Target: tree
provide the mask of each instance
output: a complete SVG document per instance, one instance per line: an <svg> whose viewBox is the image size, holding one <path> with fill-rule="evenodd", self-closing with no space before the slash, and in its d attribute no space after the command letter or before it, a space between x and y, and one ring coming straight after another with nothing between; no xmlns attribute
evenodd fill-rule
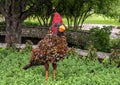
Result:
<svg viewBox="0 0 120 85"><path fill-rule="evenodd" d="M116 19L118 19L119 22L120 12L120 0L100 0L98 4L97 5L96 10L95 8L95 13L104 15L104 16Z"/></svg>
<svg viewBox="0 0 120 85"><path fill-rule="evenodd" d="M51 0L47 0L45 4L41 4L43 5L39 6L40 7L36 9L38 10L35 11L37 11L33 16L38 19L39 23L40 26L43 27L41 26L46 26L46 27L50 26L50 19L52 18L50 18L53 12L53 8Z"/></svg>
<svg viewBox="0 0 120 85"><path fill-rule="evenodd" d="M5 18L6 26L6 39L5 39L8 44L9 45L13 43L20 43L21 41L21 32L22 22L29 16L35 13L38 7L46 2L44 1L46 0L0 0L0 11Z"/></svg>
<svg viewBox="0 0 120 85"><path fill-rule="evenodd" d="M92 10L94 6L95 5L91 3L93 3L92 0L86 1L88 0L64 0L60 1L62 0L55 1L57 0L52 0L55 2L52 2L56 4L54 4L57 11L58 9L61 13L62 11L62 14L66 17L68 24L69 29L70 28L72 24L74 29L75 27L75 30L80 27L81 27L86 18L92 14L93 13Z"/></svg>
<svg viewBox="0 0 120 85"><path fill-rule="evenodd" d="M70 25L73 25L73 28L77 29L80 26L81 27L84 22L88 16L89 16L94 13L102 14L108 16L108 15L111 16L116 14L118 18L119 13L120 15L118 8L115 12L114 9L118 6L120 9L118 2L119 0L0 0L0 13L5 17L6 27L6 42L10 44L11 43L20 43L21 39L21 29L23 21L28 17L32 15L36 15L38 18L41 24L41 26L45 25L48 26L49 24L49 19L53 12L52 8L55 7L55 10L59 12L63 15L62 16L66 18L68 23L68 27L70 27Z"/></svg>
<svg viewBox="0 0 120 85"><path fill-rule="evenodd" d="M117 0L116 4L113 5L115 5L113 9L113 11L110 11L113 13L110 13L114 15L112 17L119 20L117 21L120 22L120 0Z"/></svg>
<svg viewBox="0 0 120 85"><path fill-rule="evenodd" d="M94 13L101 14L106 15L104 16L109 16L107 15L111 16L115 15L115 11L113 14L112 12L117 8L116 12L117 11L118 14L118 10L117 6L120 6L118 3L118 0L52 0L54 6L56 10L60 12L67 20L68 24L68 28L72 27L70 26L73 25L73 27L76 31L79 27L82 27L82 25L86 19Z"/></svg>

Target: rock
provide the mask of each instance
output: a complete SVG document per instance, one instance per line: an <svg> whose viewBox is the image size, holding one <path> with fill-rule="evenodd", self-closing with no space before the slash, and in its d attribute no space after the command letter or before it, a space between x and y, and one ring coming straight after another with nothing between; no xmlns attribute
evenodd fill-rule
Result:
<svg viewBox="0 0 120 85"><path fill-rule="evenodd" d="M97 53L98 58L102 59L107 58L109 58L110 53L98 52ZM77 52L79 56L87 56L88 55L88 51L87 50L77 49L76 48L76 52Z"/></svg>

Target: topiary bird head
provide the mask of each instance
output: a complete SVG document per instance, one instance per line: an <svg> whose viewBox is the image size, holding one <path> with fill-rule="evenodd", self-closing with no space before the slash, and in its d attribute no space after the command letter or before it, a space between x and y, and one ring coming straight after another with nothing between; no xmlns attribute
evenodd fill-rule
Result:
<svg viewBox="0 0 120 85"><path fill-rule="evenodd" d="M64 35L65 27L63 24L62 18L58 12L55 12L53 16L52 24L51 28L51 32L52 30L53 34L57 34L59 36Z"/></svg>

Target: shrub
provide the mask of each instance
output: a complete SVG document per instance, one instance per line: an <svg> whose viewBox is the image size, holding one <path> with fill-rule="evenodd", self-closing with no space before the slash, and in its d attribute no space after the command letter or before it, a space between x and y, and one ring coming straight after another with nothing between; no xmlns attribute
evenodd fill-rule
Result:
<svg viewBox="0 0 120 85"><path fill-rule="evenodd" d="M96 47L95 49L93 45L91 45L88 52L88 55L87 55L89 59L95 61L97 58L97 52Z"/></svg>
<svg viewBox="0 0 120 85"><path fill-rule="evenodd" d="M120 38L114 38L116 39L111 39L110 42L110 48L116 49L120 49Z"/></svg>
<svg viewBox="0 0 120 85"><path fill-rule="evenodd" d="M89 40L87 41L91 42L88 44L93 44L96 49L100 51L108 52L110 47L110 43L109 45L110 40L110 36L112 27L110 26L103 26L102 28L98 27L95 27L91 29L90 29L89 33L90 32Z"/></svg>
<svg viewBox="0 0 120 85"><path fill-rule="evenodd" d="M25 45L25 51L31 51L32 49L33 42L31 40L27 40L26 45L25 43L26 47Z"/></svg>
<svg viewBox="0 0 120 85"><path fill-rule="evenodd" d="M39 23L32 22L28 21L27 21L22 24L25 26L31 26L32 27L39 26Z"/></svg>

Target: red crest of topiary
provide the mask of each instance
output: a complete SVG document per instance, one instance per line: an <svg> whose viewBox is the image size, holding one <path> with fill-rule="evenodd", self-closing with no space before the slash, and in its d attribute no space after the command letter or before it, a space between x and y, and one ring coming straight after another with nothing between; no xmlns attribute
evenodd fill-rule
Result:
<svg viewBox="0 0 120 85"><path fill-rule="evenodd" d="M58 12L55 12L53 16L52 24L51 29L51 31L55 34L57 34L57 30L55 26L55 24L62 24L63 22L62 23L62 18Z"/></svg>

